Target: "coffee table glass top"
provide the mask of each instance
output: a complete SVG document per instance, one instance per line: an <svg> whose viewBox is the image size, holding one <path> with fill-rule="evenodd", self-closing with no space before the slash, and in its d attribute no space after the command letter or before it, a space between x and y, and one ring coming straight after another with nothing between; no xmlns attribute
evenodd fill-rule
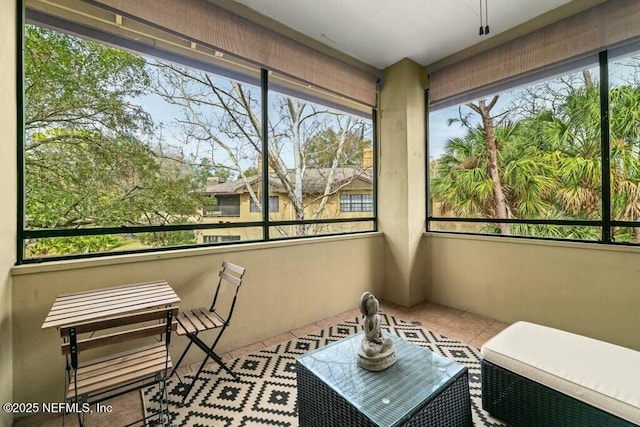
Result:
<svg viewBox="0 0 640 427"><path fill-rule="evenodd" d="M382 426L395 426L413 413L415 409L423 405L445 387L466 371L465 366L402 339L395 335L384 333L385 337L390 337L393 341L398 361L392 366L381 372L371 372L357 366L357 353L363 337L362 332L308 353L298 358L298 362L313 373L377 425Z"/></svg>

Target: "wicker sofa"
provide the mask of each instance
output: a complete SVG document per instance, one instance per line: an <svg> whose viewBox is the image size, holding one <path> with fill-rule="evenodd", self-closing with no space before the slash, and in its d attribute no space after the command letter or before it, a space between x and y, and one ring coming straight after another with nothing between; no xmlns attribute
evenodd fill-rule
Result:
<svg viewBox="0 0 640 427"><path fill-rule="evenodd" d="M640 425L640 352L582 336L526 322L516 322L487 342L481 347L482 361L482 394L483 408L493 416L515 426L625 426Z"/></svg>

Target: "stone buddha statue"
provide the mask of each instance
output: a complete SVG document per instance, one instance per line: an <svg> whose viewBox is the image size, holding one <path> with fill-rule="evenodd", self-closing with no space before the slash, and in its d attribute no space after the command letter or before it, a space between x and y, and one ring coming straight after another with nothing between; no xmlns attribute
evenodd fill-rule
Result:
<svg viewBox="0 0 640 427"><path fill-rule="evenodd" d="M371 292L366 292L361 296L360 305L360 310L364 317L364 336L358 354L358 364L363 368L372 371L380 371L386 369L397 361L392 340L382 335L378 313L379 309L379 302Z"/></svg>

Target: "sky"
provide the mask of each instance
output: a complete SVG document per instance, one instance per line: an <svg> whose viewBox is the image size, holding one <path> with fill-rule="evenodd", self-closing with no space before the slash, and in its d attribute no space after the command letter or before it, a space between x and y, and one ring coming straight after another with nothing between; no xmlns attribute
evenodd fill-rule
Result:
<svg viewBox="0 0 640 427"><path fill-rule="evenodd" d="M435 111L429 114L428 131L429 157L431 161L443 155L445 146L448 139L465 136L466 130L459 122L448 125L448 119L459 117L459 105ZM609 81L611 87L631 83L636 85L640 84L640 73L638 69L640 62L639 52L620 59L614 59L609 62ZM500 99L494 110L498 112L503 111L509 107L522 89L521 87L499 95ZM597 67L589 69L595 80L599 81L599 71ZM479 117L476 113L472 113L469 118L472 123L479 124ZM472 111L468 108L463 106L461 112L465 115ZM535 82L527 85L532 86L540 82ZM579 75L581 70L574 72Z"/></svg>
<svg viewBox="0 0 640 427"><path fill-rule="evenodd" d="M197 158L208 158L218 164L233 165L230 154L223 149L217 144L211 144L210 140L198 142L197 138L191 138L189 143L185 144L186 137L185 130L177 121L185 118L185 113L183 107L171 104L158 94L147 94L131 100L150 114L156 126L162 124L162 134L158 141L162 141L163 145L181 149L185 155ZM211 127L217 138L229 145L238 159L243 170L252 167L257 167L258 159L258 153L247 143L246 138L240 136L235 140ZM311 117L306 127L308 132L316 133L327 127L337 128L339 122L345 124L347 116L362 122L362 117L342 112L338 115L324 113ZM292 98L272 90L269 93L269 115L270 121L275 127L280 121L278 107L283 97ZM199 105L192 103L195 110L202 114L202 119L217 122L214 116L220 116L220 110L205 104ZM282 149L279 153L281 159L288 168L294 168L292 144L287 144L285 137ZM224 90L230 90L230 80L211 73L207 73L216 86ZM199 93L198 99L207 99L211 95L211 102L219 103L208 91L202 93L202 86L195 85L190 88L190 92ZM253 98L260 102L260 88L240 81L246 91L249 87ZM314 105L320 110L337 111L302 99L297 100ZM368 125L365 132L364 139L371 139L371 121L367 121ZM161 81L166 80L162 75L158 74L150 67L152 78L157 78ZM253 110L256 115L261 115L261 108L259 104ZM273 130L278 133L286 132L286 126ZM145 57L148 63L153 64L156 59ZM305 110L304 114L311 114L310 104ZM165 81L163 85L170 87Z"/></svg>

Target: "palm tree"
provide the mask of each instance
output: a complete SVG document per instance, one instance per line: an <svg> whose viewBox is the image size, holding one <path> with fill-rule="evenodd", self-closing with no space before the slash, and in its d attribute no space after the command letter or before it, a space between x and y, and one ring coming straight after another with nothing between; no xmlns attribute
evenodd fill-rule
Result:
<svg viewBox="0 0 640 427"><path fill-rule="evenodd" d="M434 198L440 202L442 211L452 210L456 216L469 217L485 217L490 218L494 216L493 201L493 183L488 173L487 160L487 150L483 132L478 128L468 129L465 137L449 139L446 143L445 153L435 164L431 188Z"/></svg>
<svg viewBox="0 0 640 427"><path fill-rule="evenodd" d="M582 75L587 84L570 86L552 103L541 103L534 108L522 109L528 113L516 116L515 110L504 112L501 121L496 124L490 114L496 99L466 105L481 117L481 125L471 126L469 120L460 120L468 128L465 137L448 139L445 148L445 154L434 163L432 190L435 199L440 202L443 209L453 211L456 216L494 218L558 219L597 220L602 218L600 111L599 87L587 71ZM640 87L626 85L612 89L610 93L611 171L612 217L619 220L640 221ZM583 239L598 239L598 228L585 226L516 225L501 224L487 228L489 232ZM640 226L633 229L633 241L640 243ZM624 230L617 230L617 238L624 238Z"/></svg>
<svg viewBox="0 0 640 427"><path fill-rule="evenodd" d="M610 90L610 133L612 205L612 217L619 220L640 221L640 87L625 85ZM633 241L640 244L640 227L633 227Z"/></svg>
<svg viewBox="0 0 640 427"><path fill-rule="evenodd" d="M536 116L526 119L522 126L528 135L534 134L535 146L544 152L541 160L546 163L553 182L553 196L551 200L557 213L562 213L565 219L599 219L601 215L601 167L599 109L599 93L597 87L575 89L567 95L563 103L554 110L547 110Z"/></svg>
<svg viewBox="0 0 640 427"><path fill-rule="evenodd" d="M459 138L453 138L447 141L444 155L435 162L432 184L433 197L440 202L443 210L452 210L456 216L492 218L545 218L556 215L551 200L553 189L553 171L546 156L546 150L535 141L536 133L531 131L532 124L525 120L514 122L503 117L497 122L487 114L495 104L493 100L488 105L482 100L475 104L466 104L482 117L482 125L471 127L468 120L461 120L467 128L466 136ZM509 235L516 229L512 224L503 224L485 227L488 232ZM531 228L528 233L523 226L517 228L518 234L539 235L539 230Z"/></svg>

